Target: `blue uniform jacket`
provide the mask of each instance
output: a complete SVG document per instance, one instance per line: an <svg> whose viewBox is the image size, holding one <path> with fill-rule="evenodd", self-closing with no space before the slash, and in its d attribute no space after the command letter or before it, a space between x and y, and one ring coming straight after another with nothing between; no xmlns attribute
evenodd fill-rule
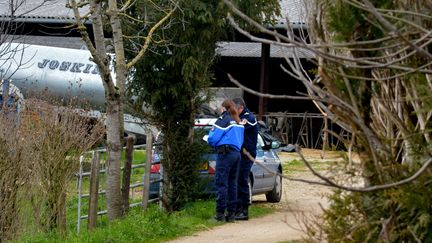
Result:
<svg viewBox="0 0 432 243"><path fill-rule="evenodd" d="M256 150L258 131L258 124L256 118L252 112L251 112L245 107L240 115L240 120L246 119L247 123L244 125L245 129L244 140L243 147L250 153L252 157L256 158Z"/></svg>
<svg viewBox="0 0 432 243"><path fill-rule="evenodd" d="M230 115L226 111L218 119L214 124L209 134L208 139L208 144L213 147L224 145L230 145L238 151L240 151L243 143L244 135L244 126L236 123Z"/></svg>

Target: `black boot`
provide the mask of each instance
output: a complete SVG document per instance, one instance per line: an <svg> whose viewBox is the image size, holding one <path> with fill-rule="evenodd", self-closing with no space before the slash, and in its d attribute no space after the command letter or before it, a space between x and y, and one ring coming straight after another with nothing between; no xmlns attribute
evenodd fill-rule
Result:
<svg viewBox="0 0 432 243"><path fill-rule="evenodd" d="M235 220L235 213L233 212L227 212L226 216L225 217L226 222L234 222Z"/></svg>
<svg viewBox="0 0 432 243"><path fill-rule="evenodd" d="M215 216L214 215L214 219L221 222L225 222L225 214L221 212L217 212Z"/></svg>
<svg viewBox="0 0 432 243"><path fill-rule="evenodd" d="M236 209L235 215L236 217L241 214L243 210L243 206L238 206Z"/></svg>
<svg viewBox="0 0 432 243"><path fill-rule="evenodd" d="M236 214L235 219L238 220L247 220L249 219L248 212L248 206L244 207L243 207L240 213Z"/></svg>

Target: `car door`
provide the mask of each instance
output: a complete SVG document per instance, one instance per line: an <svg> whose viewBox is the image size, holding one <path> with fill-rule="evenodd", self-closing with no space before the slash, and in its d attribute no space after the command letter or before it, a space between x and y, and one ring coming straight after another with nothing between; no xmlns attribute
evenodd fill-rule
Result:
<svg viewBox="0 0 432 243"><path fill-rule="evenodd" d="M260 192L268 191L271 183L269 172L268 172L263 168L258 164L260 164L267 167L271 161L271 155L270 157L268 151L264 150L264 143L262 138L259 134L258 136L257 143L257 148L256 161L259 163L254 163L251 169L252 172L254 176L253 191L254 195Z"/></svg>
<svg viewBox="0 0 432 243"><path fill-rule="evenodd" d="M263 165L264 161L264 150L261 148L265 145L258 135L256 157L255 159L258 163L255 163L252 166L251 171L253 175L253 189L252 187L253 194L256 194L260 192L264 191L264 185L263 183L264 173L263 169L257 164L259 163Z"/></svg>
<svg viewBox="0 0 432 243"><path fill-rule="evenodd" d="M263 169L263 174L262 183L263 189L268 190L272 189L274 186L275 175L274 172L276 172L277 168L276 163L277 162L274 155L274 151L270 148L262 148L263 150L263 155L262 160L263 158L263 165L268 169ZM258 135L258 138L261 138L262 141L261 135Z"/></svg>

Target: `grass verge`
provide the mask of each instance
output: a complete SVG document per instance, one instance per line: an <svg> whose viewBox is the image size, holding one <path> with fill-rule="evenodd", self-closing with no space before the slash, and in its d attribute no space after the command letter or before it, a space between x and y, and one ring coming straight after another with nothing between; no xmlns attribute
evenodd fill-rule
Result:
<svg viewBox="0 0 432 243"><path fill-rule="evenodd" d="M291 161L284 161L283 164L283 172L285 175L296 174L294 173L309 171L309 170L303 161L299 160L293 160ZM330 162L326 162L310 161L310 165L316 170L319 171L323 171L327 169L330 165L331 164Z"/></svg>
<svg viewBox="0 0 432 243"><path fill-rule="evenodd" d="M169 214L160 209L153 203L148 210L144 212L137 208L131 210L128 216L123 219L114 221L109 224L100 226L91 232L83 229L81 234L69 233L69 235L63 238L56 233L46 234L41 233L22 237L19 242L161 242L183 236L190 235L198 231L204 230L222 224L213 219L215 204L214 200L207 200L190 203L181 211ZM250 212L251 217L259 217L273 212L273 209L260 205L252 205Z"/></svg>

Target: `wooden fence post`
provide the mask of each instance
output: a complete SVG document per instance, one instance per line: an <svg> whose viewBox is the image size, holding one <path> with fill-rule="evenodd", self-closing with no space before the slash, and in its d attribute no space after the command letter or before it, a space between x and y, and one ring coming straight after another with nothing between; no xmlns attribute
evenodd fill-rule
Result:
<svg viewBox="0 0 432 243"><path fill-rule="evenodd" d="M135 136L131 134L128 134L128 136L126 140L125 163L123 171L123 179L121 191L122 193L122 198L123 210L124 216L129 210L129 201L130 185L130 181L132 168L132 164L134 149L134 144L136 140Z"/></svg>
<svg viewBox="0 0 432 243"><path fill-rule="evenodd" d="M143 210L146 210L148 206L149 197L150 183L150 173L152 161L152 142L153 144L152 137L152 132L148 129L146 136L146 163L144 176L143 201L142 206Z"/></svg>
<svg viewBox="0 0 432 243"><path fill-rule="evenodd" d="M88 222L88 229L92 229L96 228L97 222L98 203L99 181L99 171L100 159L99 154L96 150L95 152L94 150L93 155L91 167L90 184L89 201Z"/></svg>

